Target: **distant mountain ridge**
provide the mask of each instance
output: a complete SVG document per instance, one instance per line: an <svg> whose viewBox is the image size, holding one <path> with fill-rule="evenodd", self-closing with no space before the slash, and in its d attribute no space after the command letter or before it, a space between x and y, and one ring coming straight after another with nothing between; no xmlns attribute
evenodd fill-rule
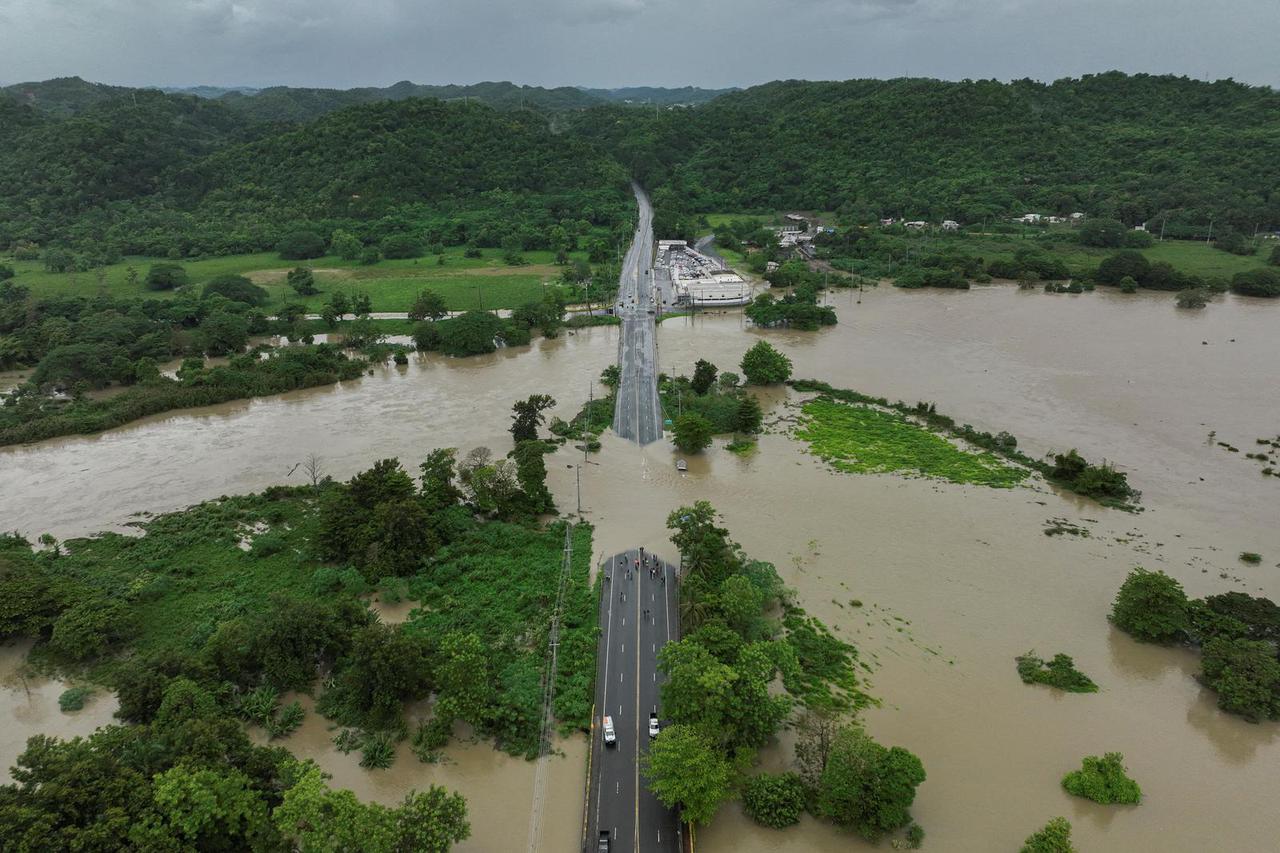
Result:
<svg viewBox="0 0 1280 853"><path fill-rule="evenodd" d="M199 85L186 87L159 87L161 91L167 94L190 95L207 99L215 99L230 93L236 93L244 95L254 95L263 90L259 87L237 86L230 87L206 85Z"/></svg>
<svg viewBox="0 0 1280 853"><path fill-rule="evenodd" d="M724 94L741 91L737 88L707 89L691 86L676 88L636 86L609 89L580 87L585 92L606 101L637 104L642 103L664 105L695 105L705 103Z"/></svg>
<svg viewBox="0 0 1280 853"><path fill-rule="evenodd" d="M169 95L188 96L220 102L230 109L255 121L308 122L333 111L360 104L421 98L476 101L499 110L531 109L542 113L585 109L610 103L667 106L701 104L737 89L704 89L690 86L678 88L649 87L597 88L563 86L551 88L515 84L507 81L489 81L472 84L418 84L407 80L385 87L359 87L347 89L278 86L268 87L199 85L187 86L124 87L90 82L76 76L8 85L0 90L18 101L59 117L74 116L96 105L135 92L157 90Z"/></svg>

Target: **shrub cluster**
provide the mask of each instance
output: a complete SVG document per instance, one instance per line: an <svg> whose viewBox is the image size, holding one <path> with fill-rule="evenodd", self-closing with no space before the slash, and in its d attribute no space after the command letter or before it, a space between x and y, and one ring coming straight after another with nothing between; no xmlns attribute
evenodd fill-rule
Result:
<svg viewBox="0 0 1280 853"><path fill-rule="evenodd" d="M1062 785L1069 793L1103 804L1138 804L1141 799L1141 790L1138 784L1127 776L1122 753L1110 752L1101 757L1091 756L1084 758L1080 770L1070 772L1062 779Z"/></svg>
<svg viewBox="0 0 1280 853"><path fill-rule="evenodd" d="M1045 684L1065 691L1082 693L1097 692L1098 687L1089 677L1077 670L1071 657L1063 653L1058 653L1048 663L1035 655L1034 651L1030 651L1016 658L1017 670L1022 682L1030 684Z"/></svg>
<svg viewBox="0 0 1280 853"><path fill-rule="evenodd" d="M1220 709L1255 722L1262 719L1280 719L1280 662L1276 656L1276 644L1280 637L1280 608L1270 600L1235 591L1190 601L1177 580L1159 571L1151 572L1138 568L1129 574L1116 596L1110 618L1117 627L1141 641L1163 643L1188 641L1202 646L1202 682L1216 693Z"/></svg>

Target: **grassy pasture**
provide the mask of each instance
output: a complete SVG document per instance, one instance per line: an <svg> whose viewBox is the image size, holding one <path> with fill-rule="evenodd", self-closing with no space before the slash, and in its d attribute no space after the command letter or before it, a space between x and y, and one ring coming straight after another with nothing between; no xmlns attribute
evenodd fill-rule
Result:
<svg viewBox="0 0 1280 853"><path fill-rule="evenodd" d="M180 261L194 287L223 274L245 275L269 291L272 308L294 300L317 310L335 289L369 293L375 311L406 311L419 291L430 288L444 297L451 310L510 308L541 297L543 285L558 280L561 268L554 264L551 251L530 251L522 254L528 264L516 266L504 264L500 249L484 249L480 258L465 258L463 247L452 247L444 252L444 264L439 264L435 255L403 260L384 260L368 266L331 255L306 261L285 261L275 253L259 253ZM172 292L146 290L144 281L148 267L165 259L133 257L91 272L47 273L40 261L5 261L15 267L17 281L29 288L35 296L91 295L103 289L114 297L171 298ZM286 283L286 273L299 265L314 269L320 294L299 298ZM574 252L570 257L586 259L585 252ZM136 271L136 282L130 283L130 269Z"/></svg>

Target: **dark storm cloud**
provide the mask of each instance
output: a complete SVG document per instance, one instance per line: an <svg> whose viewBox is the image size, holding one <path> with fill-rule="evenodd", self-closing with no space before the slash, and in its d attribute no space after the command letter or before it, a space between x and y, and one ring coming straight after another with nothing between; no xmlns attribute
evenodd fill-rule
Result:
<svg viewBox="0 0 1280 853"><path fill-rule="evenodd" d="M1056 0L468 0L0 0L0 80L7 82L67 75L125 84L380 85L404 79L433 83L507 79L541 85L745 85L777 78L822 79L911 75L943 77L1054 78L1111 69L1217 77L1280 85L1280 64L1273 61L1272 34L1280 30L1279 0Z"/></svg>

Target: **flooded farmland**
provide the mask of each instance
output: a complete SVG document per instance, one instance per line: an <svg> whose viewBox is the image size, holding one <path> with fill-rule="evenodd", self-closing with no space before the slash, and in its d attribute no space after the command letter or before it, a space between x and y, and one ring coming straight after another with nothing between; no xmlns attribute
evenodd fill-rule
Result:
<svg viewBox="0 0 1280 853"><path fill-rule="evenodd" d="M1101 292L1070 297L993 286L967 292L875 290L834 294L841 325L815 333L751 331L738 313L666 320L657 334L661 369L688 372L699 357L731 370L755 337L766 337L793 358L796 375L895 399L934 401L940 410L985 431L1009 430L1031 455L1077 447L1086 458L1113 460L1144 493L1145 512L1130 515L1040 486L997 491L901 477L833 475L777 427L743 458L717 444L680 475L666 443L640 449L608 436L581 473L582 503L601 555L639 544L669 554L665 515L681 503L707 498L722 512L734 537L754 556L772 561L809 610L856 644L873 669L869 689L885 703L865 716L872 735L918 753L929 773L912 810L936 850L1010 849L1055 814L1068 816L1081 849L1266 849L1280 832L1271 794L1280 786L1280 727L1223 715L1193 677L1199 666L1191 652L1140 645L1110 628L1105 616L1122 578L1133 565L1164 569L1195 595L1236 589L1280 599L1280 481L1243 456L1257 438L1280 435L1280 391L1261 366L1280 364L1280 305L1230 296L1200 312L1178 312L1168 295ZM506 448L510 402L531 393L550 393L566 418L584 402L595 376L617 356L617 328L600 327L466 361L426 355L343 385L159 416L97 436L66 438L0 451L0 526L28 534L80 535L206 499L292 481L287 472L312 451L335 477L348 476L378 458L398 456L411 466L433 446ZM450 750L451 762L428 768L405 753L391 770L367 772L332 749L323 720L311 714L304 728L284 742L362 796L394 803L408 788L443 783L467 795L475 834L466 849L513 849L525 843L535 766L475 745ZM812 820L784 833L758 828L731 805L698 838L700 851L859 850L858 841ZM1085 755L1120 750L1145 796L1140 807L1104 808L1067 796L1057 783ZM552 772L542 850L563 849L577 840L585 745L570 740ZM1064 650L1103 688L1095 695L1062 695L1020 683L1012 659L1032 647L1045 655ZM575 508L578 454L565 447L548 459L550 483L562 511ZM40 712L38 730L70 736L90 717L58 714L52 687L53 712ZM794 394L763 391L767 422L784 419ZM1049 518L1065 518L1090 531L1089 538L1044 536ZM767 766L783 763L791 744L785 740L761 756ZM1235 558L1244 550L1263 554L1261 566L1246 566ZM7 712L18 714L20 694L6 688Z"/></svg>

